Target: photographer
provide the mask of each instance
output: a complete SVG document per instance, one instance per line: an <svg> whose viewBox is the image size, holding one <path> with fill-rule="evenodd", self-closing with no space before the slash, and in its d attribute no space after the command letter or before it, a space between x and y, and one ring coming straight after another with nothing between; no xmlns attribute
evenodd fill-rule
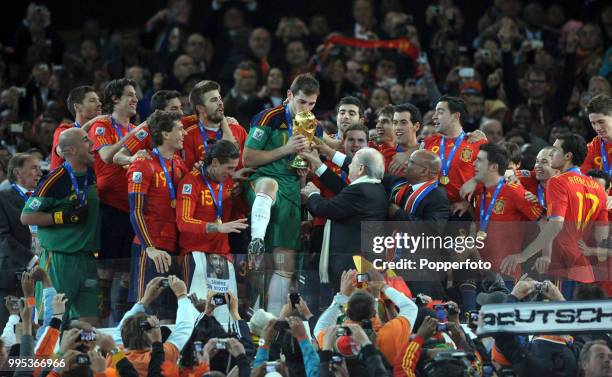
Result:
<svg viewBox="0 0 612 377"><path fill-rule="evenodd" d="M123 348L127 359L131 361L141 377L146 377L151 357L153 340L152 335L152 327L145 310L167 287L176 295L178 306L176 314L176 324L173 331L163 345L165 356L165 361L174 364L178 361L180 352L185 345L192 331L198 313L187 296L187 289L184 282L175 276L171 275L167 278L157 277L151 280L145 290L142 300L135 304L120 322L119 326ZM107 365L111 365L114 350L105 350L111 354L107 358Z"/></svg>
<svg viewBox="0 0 612 377"><path fill-rule="evenodd" d="M289 317L287 321L281 320L270 320L264 329L263 337L260 341L260 345L257 352L253 366L254 370L269 361L271 346L275 348L279 346L278 341L286 339L288 334L299 343L299 347L302 357L306 377L313 377L317 376L317 366L319 363L319 357L313 348L310 342L304 325L302 320L296 317ZM283 349L283 353L287 359L296 359L296 352L291 352L293 347L287 347L283 344L279 345ZM297 370L294 375L300 375Z"/></svg>
<svg viewBox="0 0 612 377"><path fill-rule="evenodd" d="M235 361L238 368L238 377L247 377L251 375L250 359L246 356L244 347L240 341L234 338L221 339L217 338L211 338L203 347L201 342L194 342L194 348L193 353L196 360L193 370L193 376L199 376L216 370L211 364L211 360L217 356L221 352L228 352ZM183 374L187 371L183 369L181 373Z"/></svg>
<svg viewBox="0 0 612 377"><path fill-rule="evenodd" d="M212 339L216 339L215 346L218 351L210 355L208 362L211 370L227 371L234 366L240 367L244 359L250 360L256 353L247 323L241 318L238 312L238 298L231 292L222 294L209 290L204 309L204 314L198 321L181 353L181 366L184 373L198 368L200 360L199 356L201 344L207 343ZM223 305L228 305L231 318L227 324L227 329L212 315L216 308ZM201 306L201 301L194 297L195 301ZM236 346L234 340L240 344L240 348Z"/></svg>
<svg viewBox="0 0 612 377"><path fill-rule="evenodd" d="M493 336L495 342L492 360L501 364L503 360L510 364L516 376L576 376L578 372L577 360L579 351L571 338L566 336L534 335L530 342L526 337L509 334L499 334ZM521 301L532 301L546 299L553 301L565 301L562 295L554 284L549 281L539 282L533 280L525 279L518 282L511 293L505 298L505 303L515 303Z"/></svg>
<svg viewBox="0 0 612 377"><path fill-rule="evenodd" d="M361 326L354 324L350 324L346 326L333 326L326 329L322 350L319 355L321 359L318 367L319 377L332 376L344 376L369 377L390 376L384 365L383 358L371 341ZM334 351L338 351L342 356L334 355Z"/></svg>

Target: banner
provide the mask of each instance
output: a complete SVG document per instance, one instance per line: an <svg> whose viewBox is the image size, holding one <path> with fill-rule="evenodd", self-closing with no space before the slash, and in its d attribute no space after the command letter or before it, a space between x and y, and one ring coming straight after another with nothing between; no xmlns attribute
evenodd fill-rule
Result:
<svg viewBox="0 0 612 377"><path fill-rule="evenodd" d="M612 330L612 300L594 301L541 302L524 302L484 305L481 309L481 315L477 331L478 336L500 333L527 334L563 334L598 331L604 331L608 332Z"/></svg>
<svg viewBox="0 0 612 377"><path fill-rule="evenodd" d="M390 40L371 40L352 38L336 35L328 38L325 42L325 47L327 48L331 45L343 45L357 48L372 49L394 49L401 53L414 59L418 58L420 50L406 38L401 38Z"/></svg>

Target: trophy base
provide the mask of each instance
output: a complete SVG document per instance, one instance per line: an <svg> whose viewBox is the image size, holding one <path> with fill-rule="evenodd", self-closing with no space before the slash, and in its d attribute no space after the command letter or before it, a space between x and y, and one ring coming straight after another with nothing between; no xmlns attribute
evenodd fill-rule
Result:
<svg viewBox="0 0 612 377"><path fill-rule="evenodd" d="M297 156L294 160L289 163L288 167L291 169L307 169L309 165L308 166L308 162L304 160L299 156Z"/></svg>

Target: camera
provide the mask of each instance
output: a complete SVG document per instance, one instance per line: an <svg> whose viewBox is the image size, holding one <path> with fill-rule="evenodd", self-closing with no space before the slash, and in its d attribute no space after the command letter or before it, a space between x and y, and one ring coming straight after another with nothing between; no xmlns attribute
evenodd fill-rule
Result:
<svg viewBox="0 0 612 377"><path fill-rule="evenodd" d="M77 355L76 360L77 365L84 366L90 365L90 360L88 355L84 353L82 354Z"/></svg>
<svg viewBox="0 0 612 377"><path fill-rule="evenodd" d="M201 353L203 350L203 343L200 341L195 341L194 340L193 345L194 352L199 353Z"/></svg>
<svg viewBox="0 0 612 377"><path fill-rule="evenodd" d="M458 74L460 78L473 78L474 76L474 69L469 67L467 68L460 68Z"/></svg>
<svg viewBox="0 0 612 377"><path fill-rule="evenodd" d="M534 287L536 292L540 294L546 293L548 289L548 285L542 282L536 282Z"/></svg>
<svg viewBox="0 0 612 377"><path fill-rule="evenodd" d="M290 327L287 321L281 320L280 320L275 323L274 328L277 332L289 331Z"/></svg>
<svg viewBox="0 0 612 377"><path fill-rule="evenodd" d="M339 327L336 332L336 337L346 336L350 336L352 333L349 327L341 326L343 327Z"/></svg>
<svg viewBox="0 0 612 377"><path fill-rule="evenodd" d="M161 288L168 288L170 286L168 278L165 278L160 281L159 286Z"/></svg>
<svg viewBox="0 0 612 377"><path fill-rule="evenodd" d="M482 49L481 52L482 57L486 59L490 58L491 56L491 51L488 49Z"/></svg>
<svg viewBox="0 0 612 377"><path fill-rule="evenodd" d="M220 306L226 304L226 300L224 294L215 294L212 299L215 306Z"/></svg>
<svg viewBox="0 0 612 377"><path fill-rule="evenodd" d="M361 321L361 324L360 324L363 330L372 330L372 322L370 320L366 319Z"/></svg>
<svg viewBox="0 0 612 377"><path fill-rule="evenodd" d="M362 274L357 274L356 279L357 279L357 283L363 283L369 281L369 275L366 273Z"/></svg>
<svg viewBox="0 0 612 377"><path fill-rule="evenodd" d="M15 297L16 298L11 298L11 306L13 310L21 310L22 308L22 304L23 300L24 299Z"/></svg>
<svg viewBox="0 0 612 377"><path fill-rule="evenodd" d="M339 355L332 355L331 362L333 364L341 364L343 360L343 357Z"/></svg>
<svg viewBox="0 0 612 377"><path fill-rule="evenodd" d="M140 329L144 331L148 331L152 329L153 328L150 323L146 320L141 320L139 323L139 325Z"/></svg>
<svg viewBox="0 0 612 377"><path fill-rule="evenodd" d="M216 343L215 344L215 349L220 350L226 350L227 348L227 339L218 339Z"/></svg>
<svg viewBox="0 0 612 377"><path fill-rule="evenodd" d="M479 317L479 311L475 310L471 311L469 311L469 323L474 323L478 321Z"/></svg>
<svg viewBox="0 0 612 377"><path fill-rule="evenodd" d="M266 362L266 373L268 373L277 372L278 368L278 362L274 361L275 362Z"/></svg>
<svg viewBox="0 0 612 377"><path fill-rule="evenodd" d="M80 334L80 340L85 341L95 341L96 339L96 333L93 331L88 331L82 330Z"/></svg>
<svg viewBox="0 0 612 377"><path fill-rule="evenodd" d="M17 271L15 272L15 276L17 280L17 281L21 282L23 277L24 272L26 272L25 270L23 271Z"/></svg>
<svg viewBox="0 0 612 377"><path fill-rule="evenodd" d="M436 331L438 332L442 332L447 331L448 328L447 323L438 323L436 327Z"/></svg>
<svg viewBox="0 0 612 377"><path fill-rule="evenodd" d="M9 129L10 133L19 134L23 134L23 124L21 123L12 123L14 124L10 124Z"/></svg>
<svg viewBox="0 0 612 377"><path fill-rule="evenodd" d="M290 293L289 297L290 299L291 305L294 306L298 305L300 301L300 294L298 293Z"/></svg>

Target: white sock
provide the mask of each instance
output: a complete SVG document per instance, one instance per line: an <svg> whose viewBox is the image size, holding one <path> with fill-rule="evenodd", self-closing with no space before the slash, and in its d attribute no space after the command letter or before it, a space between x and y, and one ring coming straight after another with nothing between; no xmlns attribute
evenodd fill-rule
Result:
<svg viewBox="0 0 612 377"><path fill-rule="evenodd" d="M273 200L269 195L262 193L257 193L254 201L252 206L251 219L251 235L252 239L257 238L264 239L270 218L271 207L273 204Z"/></svg>
<svg viewBox="0 0 612 377"><path fill-rule="evenodd" d="M275 271L272 276L269 285L268 293L267 312L277 316L279 315L283 305L286 303L287 297L289 290L291 279L280 275Z"/></svg>

